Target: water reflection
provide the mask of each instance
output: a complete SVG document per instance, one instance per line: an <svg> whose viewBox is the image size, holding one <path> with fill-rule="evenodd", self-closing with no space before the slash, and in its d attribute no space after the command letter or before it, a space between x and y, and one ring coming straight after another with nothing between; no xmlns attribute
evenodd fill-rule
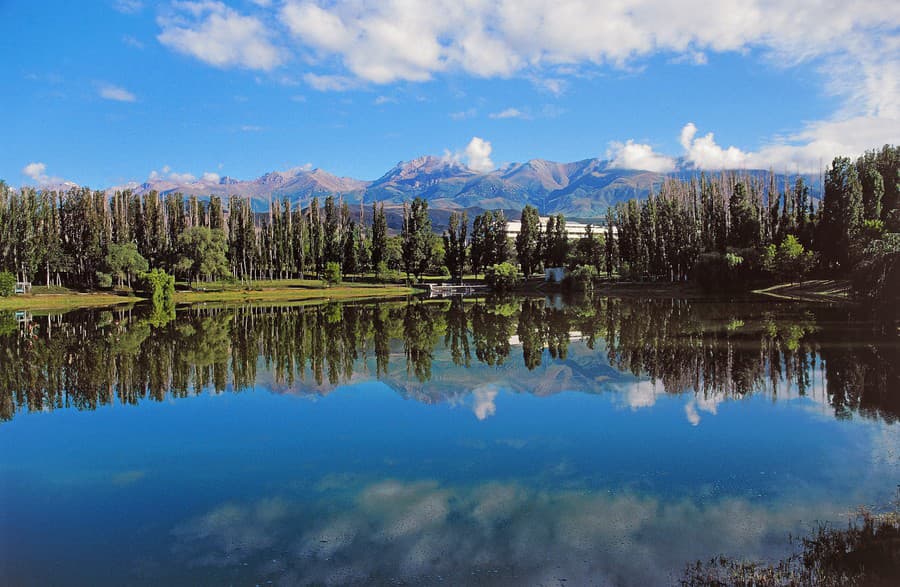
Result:
<svg viewBox="0 0 900 587"><path fill-rule="evenodd" d="M797 519L813 519L834 509L822 503L775 507L732 497L701 504L687 499L665 501L651 495L563 490L539 490L514 482L491 482L469 486L448 485L432 480L382 480L366 484L340 479L319 488L328 494L328 508L317 507L323 498L268 497L249 502L222 504L173 528L171 552L179 564L207 569L241 569L234 578L288 585L415 584L546 585L554 584L671 585L685 562L713 553L733 553L753 557L781 554L785 529L800 529Z"/></svg>
<svg viewBox="0 0 900 587"><path fill-rule="evenodd" d="M696 426L702 413L715 414L720 402L753 394L766 394L774 398L813 396L829 406L838 419L859 415L894 422L900 413L900 347L896 335L882 334L841 308L803 308L790 304L723 304L657 299L585 298L565 304L556 299L511 299L329 304L301 307L250 306L188 309L164 316L147 310L87 311L37 318L24 328L13 325L0 329L0 419L9 420L20 410L39 411L65 407L94 409L101 405L183 397L209 389L217 393L264 385L279 393L326 394L341 384L379 378L405 397L428 403L471 401L474 415L482 420L495 414L498 388L542 396L570 390L592 393L619 391L632 409L653 405L658 394L695 394L685 408L685 417Z"/></svg>

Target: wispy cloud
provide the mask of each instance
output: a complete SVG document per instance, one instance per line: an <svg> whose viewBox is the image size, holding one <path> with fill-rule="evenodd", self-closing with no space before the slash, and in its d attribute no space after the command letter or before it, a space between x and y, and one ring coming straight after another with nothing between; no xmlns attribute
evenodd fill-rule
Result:
<svg viewBox="0 0 900 587"><path fill-rule="evenodd" d="M101 98L114 101L125 102L135 102L137 99L133 93L119 86L106 83L98 84L98 93Z"/></svg>
<svg viewBox="0 0 900 587"><path fill-rule="evenodd" d="M122 42L126 45L133 48L140 49L144 49L145 46L143 42L133 36L127 34L122 36Z"/></svg>
<svg viewBox="0 0 900 587"><path fill-rule="evenodd" d="M474 108L470 108L465 110L461 111L454 112L449 115L451 119L459 121L468 119L473 118L477 115L477 110Z"/></svg>
<svg viewBox="0 0 900 587"><path fill-rule="evenodd" d="M112 6L117 11L124 14L136 14L144 9L144 2L141 0L114 0Z"/></svg>
<svg viewBox="0 0 900 587"><path fill-rule="evenodd" d="M498 112L489 114L489 118L496 119L527 119L531 117L528 114L514 107L510 107Z"/></svg>
<svg viewBox="0 0 900 587"><path fill-rule="evenodd" d="M346 76L334 75L323 75L311 73L307 73L304 77L305 82L314 89L320 91L343 91L358 87L359 83L352 78Z"/></svg>

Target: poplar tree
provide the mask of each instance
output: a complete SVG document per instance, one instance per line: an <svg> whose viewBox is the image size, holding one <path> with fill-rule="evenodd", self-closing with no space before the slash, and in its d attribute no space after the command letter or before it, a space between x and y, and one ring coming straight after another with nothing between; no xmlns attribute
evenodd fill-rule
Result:
<svg viewBox="0 0 900 587"><path fill-rule="evenodd" d="M520 221L521 227L515 241L516 253L526 279L530 277L537 269L540 263L541 253L541 241L542 237L540 219L537 208L527 204L521 214Z"/></svg>

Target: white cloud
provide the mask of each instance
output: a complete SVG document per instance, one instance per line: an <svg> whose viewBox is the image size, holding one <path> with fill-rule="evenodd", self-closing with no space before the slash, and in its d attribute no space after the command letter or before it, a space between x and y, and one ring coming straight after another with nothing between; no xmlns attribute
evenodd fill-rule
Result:
<svg viewBox="0 0 900 587"><path fill-rule="evenodd" d="M399 102L396 98L388 96L380 95L372 102L376 105L395 104Z"/></svg>
<svg viewBox="0 0 900 587"><path fill-rule="evenodd" d="M492 147L490 142L478 137L473 137L467 146L463 154L466 160L467 166L472 169L484 173L488 172L496 168L490 157L492 151Z"/></svg>
<svg viewBox="0 0 900 587"><path fill-rule="evenodd" d="M44 178L46 178L46 164L39 162L31 162L22 169L22 173L33 180L40 182Z"/></svg>
<svg viewBox="0 0 900 587"><path fill-rule="evenodd" d="M287 0L278 14L301 52L323 70L308 75L307 83L318 89L345 90L360 84L428 80L440 72L459 71L479 77L524 77L540 88L557 95L563 92L569 79L611 67L635 72L649 56L664 54L672 61L704 65L711 54L736 52L764 59L779 68L810 64L821 71L826 91L840 98L841 108L829 119L812 123L788 137L775 137L757 153L718 145L710 134L691 137L688 155L698 167L796 165L809 169L813 160L829 159L840 152L834 149L857 146L855 135L876 138L869 146L896 140L897 121L900 117L900 4L886 0L858 0L850 10L842 0L723 0L710 6L705 0L625 0L613 3L582 0L435 0L426 3L357 1L333 3L308 0ZM834 137L836 128L850 130L852 136ZM465 110L453 118L467 118ZM657 167L665 161L651 159Z"/></svg>
<svg viewBox="0 0 900 587"><path fill-rule="evenodd" d="M98 87L98 92L101 97L108 100L124 102L135 102L137 98L133 93L121 87L111 84L100 84Z"/></svg>
<svg viewBox="0 0 900 587"><path fill-rule="evenodd" d="M153 180L167 180L178 183L187 183L196 181L197 177L190 173L180 173L172 170L169 165L164 165L160 171L153 170L148 174L148 179ZM205 173L203 177L205 181L208 175L216 175L214 174Z"/></svg>
<svg viewBox="0 0 900 587"><path fill-rule="evenodd" d="M162 30L156 38L163 44L183 54L192 56L211 65L222 68L233 66L266 71L271 70L283 62L282 51L273 44L269 28L256 17L243 15L220 2L214 1L197 2L174 2L174 12L158 17L158 23Z"/></svg>
<svg viewBox="0 0 900 587"><path fill-rule="evenodd" d="M680 135L680 142L685 151L685 160L700 169L714 170L719 169L735 169L746 168L748 163L748 155L736 147L722 148L716 143L712 132L700 137L696 137L697 128L694 124L689 122L683 128Z"/></svg>
<svg viewBox="0 0 900 587"><path fill-rule="evenodd" d="M675 170L675 159L655 152L651 145L636 143L630 139L626 143L612 142L607 153L607 158L611 159L610 167L615 168L644 170L663 173Z"/></svg>
<svg viewBox="0 0 900 587"><path fill-rule="evenodd" d="M263 126L248 124L244 124L239 127L242 132L259 132L263 130Z"/></svg>
<svg viewBox="0 0 900 587"><path fill-rule="evenodd" d="M30 179L40 186L63 184L75 186L75 184L58 177L51 176L47 174L47 167L45 163L41 162L31 162L24 166L22 170L22 174Z"/></svg>
<svg viewBox="0 0 900 587"><path fill-rule="evenodd" d="M472 394L473 398L473 412L478 420L484 420L489 417L495 415L496 411L495 399L498 394L496 387L491 385L473 390Z"/></svg>
<svg viewBox="0 0 900 587"><path fill-rule="evenodd" d="M172 172L168 174L168 179L175 182L182 183L192 182L196 180L195 176L189 173L180 173Z"/></svg>
<svg viewBox="0 0 900 587"><path fill-rule="evenodd" d="M493 119L506 119L513 118L526 119L530 117L524 112L514 107L510 107L498 112L489 114L489 117Z"/></svg>
<svg viewBox="0 0 900 587"><path fill-rule="evenodd" d="M218 183L220 179L219 174L212 172L204 172L201 177L202 181L210 183Z"/></svg>
<svg viewBox="0 0 900 587"><path fill-rule="evenodd" d="M306 83L316 90L321 91L344 91L355 87L359 84L353 79L345 76L333 75L321 75L312 73L308 73L303 76Z"/></svg>

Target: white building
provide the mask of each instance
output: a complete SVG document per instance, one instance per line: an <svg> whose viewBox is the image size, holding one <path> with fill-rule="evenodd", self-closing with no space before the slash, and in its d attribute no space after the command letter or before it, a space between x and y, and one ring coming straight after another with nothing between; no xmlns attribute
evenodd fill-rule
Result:
<svg viewBox="0 0 900 587"><path fill-rule="evenodd" d="M585 235L588 224L584 223L566 220L566 230L570 240L579 239ZM510 238L515 238L521 230L521 222L518 220L507 220L506 234ZM596 235L601 234L605 237L607 233L607 227L597 224L591 224L592 232ZM540 217L541 231L545 231L549 217Z"/></svg>

